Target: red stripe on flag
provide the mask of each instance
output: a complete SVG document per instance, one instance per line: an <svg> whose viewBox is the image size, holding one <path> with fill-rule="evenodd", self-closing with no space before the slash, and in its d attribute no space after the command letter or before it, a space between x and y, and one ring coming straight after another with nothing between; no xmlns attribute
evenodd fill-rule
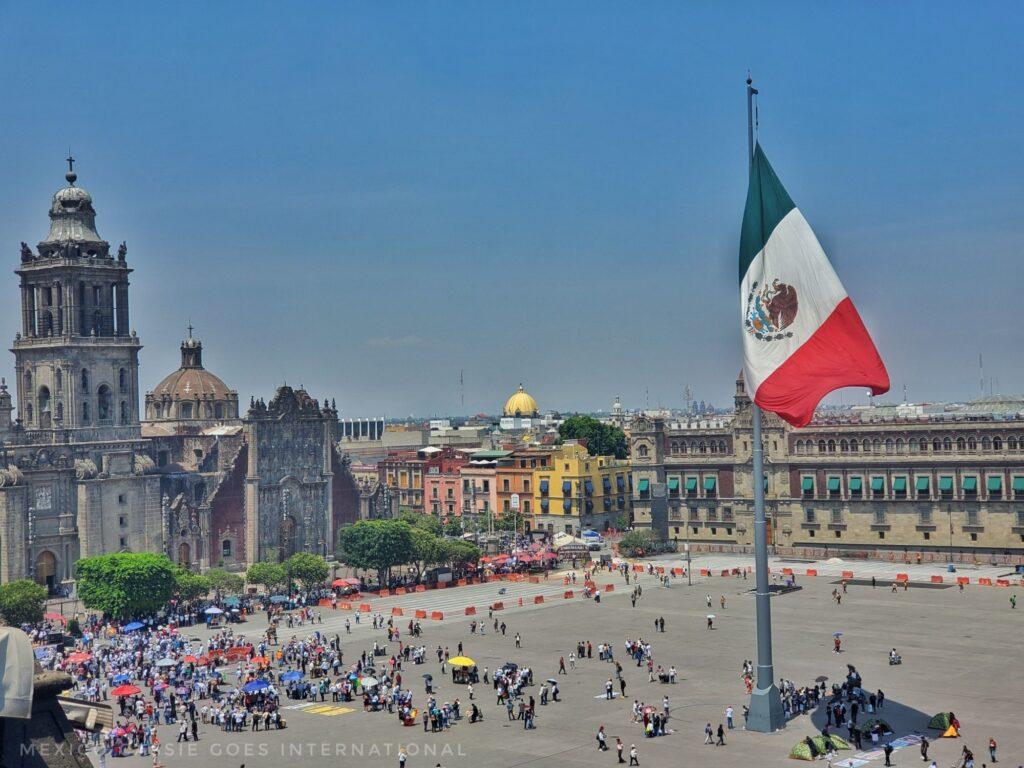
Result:
<svg viewBox="0 0 1024 768"><path fill-rule="evenodd" d="M755 402L765 410L776 413L795 427L801 427L810 422L818 404L830 391L849 386L868 386L876 396L889 391L890 383L886 369L852 301L848 297L836 306L832 313L811 337L762 383L755 395Z"/></svg>

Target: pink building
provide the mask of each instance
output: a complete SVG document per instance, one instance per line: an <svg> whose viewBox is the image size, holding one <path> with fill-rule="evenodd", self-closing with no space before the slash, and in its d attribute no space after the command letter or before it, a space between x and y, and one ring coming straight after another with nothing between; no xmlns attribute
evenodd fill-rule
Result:
<svg viewBox="0 0 1024 768"><path fill-rule="evenodd" d="M461 479L458 470L443 472L441 467L429 468L423 480L424 498L424 512L443 518L461 515L462 502Z"/></svg>

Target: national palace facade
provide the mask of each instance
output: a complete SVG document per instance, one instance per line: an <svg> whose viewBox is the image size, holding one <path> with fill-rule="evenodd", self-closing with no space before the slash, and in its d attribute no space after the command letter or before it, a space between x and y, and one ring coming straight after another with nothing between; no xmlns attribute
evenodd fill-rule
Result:
<svg viewBox="0 0 1024 768"><path fill-rule="evenodd" d="M872 416L887 409L868 409L831 418L820 416L804 429L794 429L771 414L764 414L763 436L766 498L770 542L780 555L843 556L877 555L938 560L1024 562L1024 398L992 398L952 412L906 416ZM735 415L694 424L642 417L633 422L631 432L634 484L634 519L637 527L653 527L666 538L690 542L695 550L745 550L753 545L753 501L751 403L741 376L736 382Z"/></svg>

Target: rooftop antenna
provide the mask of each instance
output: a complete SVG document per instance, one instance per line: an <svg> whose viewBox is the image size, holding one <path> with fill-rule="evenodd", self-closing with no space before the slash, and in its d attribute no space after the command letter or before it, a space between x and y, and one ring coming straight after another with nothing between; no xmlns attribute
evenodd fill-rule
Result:
<svg viewBox="0 0 1024 768"><path fill-rule="evenodd" d="M907 386L904 382L903 387L903 404L907 404L908 401L907 396Z"/></svg>

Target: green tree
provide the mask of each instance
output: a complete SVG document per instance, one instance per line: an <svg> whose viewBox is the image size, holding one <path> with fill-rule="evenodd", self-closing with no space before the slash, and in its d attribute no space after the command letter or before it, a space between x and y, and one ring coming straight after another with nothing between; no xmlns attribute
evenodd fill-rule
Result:
<svg viewBox="0 0 1024 768"><path fill-rule="evenodd" d="M413 528L427 531L434 535L442 535L442 526L440 520L432 515L428 514L409 511L405 511L399 514L398 519L408 524Z"/></svg>
<svg viewBox="0 0 1024 768"><path fill-rule="evenodd" d="M575 439L586 444L589 455L613 456L619 459L627 459L628 451L627 444L624 432L613 425L605 424L594 418L583 415L576 415L566 419L559 427L559 435L562 442L569 439Z"/></svg>
<svg viewBox="0 0 1024 768"><path fill-rule="evenodd" d="M76 565L77 591L85 607L102 612L119 619L149 615L165 607L175 591L177 567L165 556L152 553L116 553L80 559Z"/></svg>
<svg viewBox="0 0 1024 768"><path fill-rule="evenodd" d="M456 537L461 536L464 532L463 525L463 521L461 517L452 516L447 519L443 526L443 534Z"/></svg>
<svg viewBox="0 0 1024 768"><path fill-rule="evenodd" d="M376 570L380 583L387 583L392 568L410 561L413 553L412 528L407 522L400 520L362 520L341 529L338 535L338 550L340 558L347 564L355 568Z"/></svg>
<svg viewBox="0 0 1024 768"><path fill-rule="evenodd" d="M480 549L472 543L460 540L448 542L448 561L454 565L467 564L476 564L481 555Z"/></svg>
<svg viewBox="0 0 1024 768"><path fill-rule="evenodd" d="M17 627L23 624L32 624L42 620L47 592L45 588L28 579L20 579L0 586L0 619L8 625Z"/></svg>
<svg viewBox="0 0 1024 768"><path fill-rule="evenodd" d="M212 568L204 574L209 580L212 588L221 594L235 594L239 593L243 590L245 581L244 577L238 574L232 573L222 569Z"/></svg>
<svg viewBox="0 0 1024 768"><path fill-rule="evenodd" d="M656 535L651 529L642 529L628 532L623 535L619 543L619 548L621 553L627 556L633 556L648 552L656 541Z"/></svg>
<svg viewBox="0 0 1024 768"><path fill-rule="evenodd" d="M331 570L322 556L307 552L300 552L294 554L283 563L286 573L290 574L291 578L299 581L307 589L312 589L323 584Z"/></svg>
<svg viewBox="0 0 1024 768"><path fill-rule="evenodd" d="M414 528L411 530L412 540L411 555L408 561L415 567L417 580L425 569L433 565L437 565L448 562L449 549L447 540L421 528Z"/></svg>
<svg viewBox="0 0 1024 768"><path fill-rule="evenodd" d="M208 595L211 589L211 582L207 576L195 573L178 567L175 577L174 595L181 602L192 602Z"/></svg>
<svg viewBox="0 0 1024 768"><path fill-rule="evenodd" d="M247 583L262 586L270 593L286 583L287 577L286 569L280 564L268 562L257 562L248 567L245 579Z"/></svg>

